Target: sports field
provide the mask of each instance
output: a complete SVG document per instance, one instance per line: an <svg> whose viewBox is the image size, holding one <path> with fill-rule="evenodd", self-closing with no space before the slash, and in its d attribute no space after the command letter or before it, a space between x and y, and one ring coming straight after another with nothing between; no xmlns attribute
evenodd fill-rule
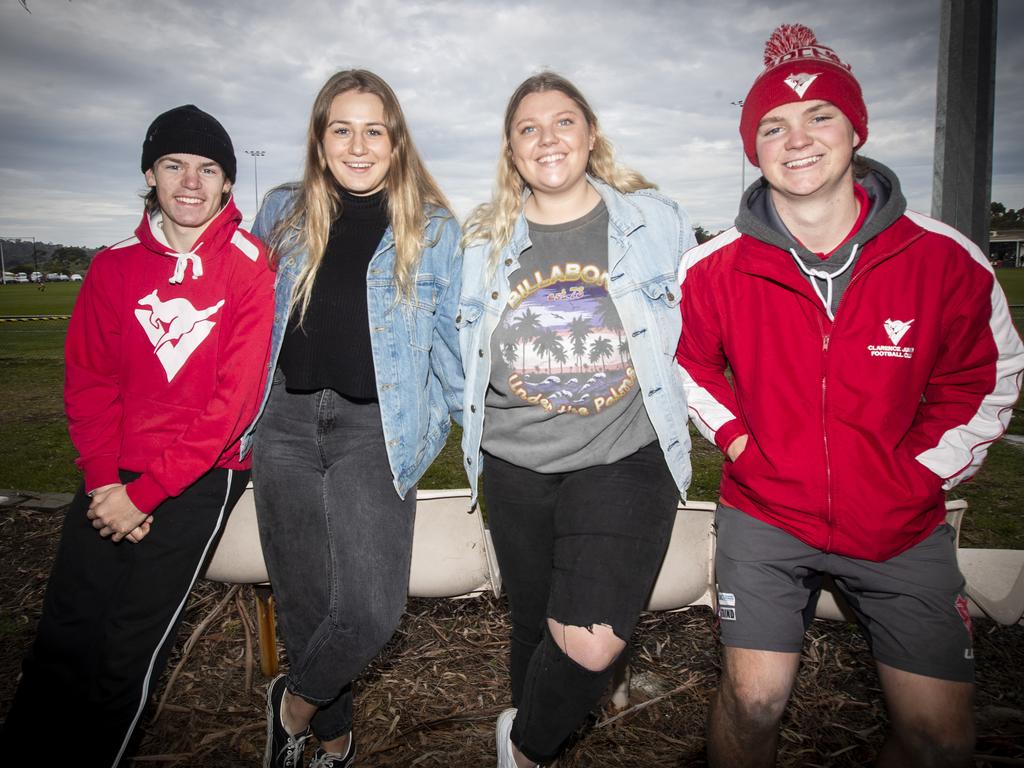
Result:
<svg viewBox="0 0 1024 768"><path fill-rule="evenodd" d="M0 488L46 491L73 491L79 480L62 410L63 344L67 320L0 321ZM966 498L971 506L961 535L965 546L1024 548L1024 522L1019 513L1024 504L1024 448L1000 441L992 446L985 466L974 480L955 489L952 498ZM53 283L41 290L33 284L14 284L0 288L0 316L70 314L80 283ZM693 460L694 478L689 494L692 499L716 499L721 459L718 451L693 431ZM456 429L444 450L420 484L424 488L465 487L459 444L460 431ZM1024 332L1024 269L1013 270L1001 269L996 272L1010 305L1021 305L1013 314L1019 331ZM1008 431L1024 435L1024 415L1018 410Z"/></svg>

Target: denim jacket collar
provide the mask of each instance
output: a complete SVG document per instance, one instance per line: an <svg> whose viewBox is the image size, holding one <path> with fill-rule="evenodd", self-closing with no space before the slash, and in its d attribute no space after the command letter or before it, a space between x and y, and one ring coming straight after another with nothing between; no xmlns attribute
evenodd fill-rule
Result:
<svg viewBox="0 0 1024 768"><path fill-rule="evenodd" d="M606 183L588 174L586 177L587 181L601 197L608 211L610 224L609 235L623 245L628 236L645 224L643 213L625 196ZM530 246L529 227L525 214L525 202L532 193L527 187L522 194L523 208L515 224L510 244L513 253L520 254ZM613 268L624 253L622 249L608 255L616 262L610 263L609 268Z"/></svg>
<svg viewBox="0 0 1024 768"><path fill-rule="evenodd" d="M602 198L609 213L610 230L614 238L617 234L620 239L625 238L637 229L645 224L642 212L624 195L619 193L611 186L599 180L588 175L588 180Z"/></svg>

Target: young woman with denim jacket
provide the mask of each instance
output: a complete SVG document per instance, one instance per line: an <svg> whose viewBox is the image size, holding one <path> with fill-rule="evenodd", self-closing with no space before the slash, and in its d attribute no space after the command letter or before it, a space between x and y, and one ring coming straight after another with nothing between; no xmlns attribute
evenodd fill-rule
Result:
<svg viewBox="0 0 1024 768"><path fill-rule="evenodd" d="M378 75L353 69L331 76L315 100L309 127L304 181L274 190L267 197L252 230L269 244L278 270L268 386L258 418L244 438L243 449L254 443L254 488L260 535L291 669L268 686L266 766L299 766L310 735L321 741L311 765L340 768L354 761L351 682L390 639L404 609L408 586L415 505L415 484L446 442L452 416L461 421L462 373L454 320L460 282L459 230L443 195L417 155L394 92Z"/></svg>
<svg viewBox="0 0 1024 768"><path fill-rule="evenodd" d="M495 197L472 214L466 225L462 290L457 321L466 376L463 457L474 493L481 468L490 527L512 612L511 679L513 706L497 719L498 768L532 766L555 758L598 700L643 608L666 550L678 501L691 479L684 390L672 360L680 333L676 273L682 253L695 243L686 215L639 174L616 165L609 145L583 95L565 79L548 71L525 80L508 103Z"/></svg>

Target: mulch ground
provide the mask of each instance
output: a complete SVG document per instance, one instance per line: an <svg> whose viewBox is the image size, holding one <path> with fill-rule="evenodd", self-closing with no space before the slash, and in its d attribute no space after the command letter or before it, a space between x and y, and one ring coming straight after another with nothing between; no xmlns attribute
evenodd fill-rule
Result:
<svg viewBox="0 0 1024 768"><path fill-rule="evenodd" d="M356 686L359 766L448 766L471 768L495 765L492 724L509 699L506 671L507 608L505 599L484 596L462 600L411 600L397 635ZM175 651L144 720L135 763L140 766L259 766L264 740L265 679L259 670L253 589L203 582L197 585ZM711 612L703 607L677 612L644 615L632 643L632 695L625 711L605 704L558 765L562 768L585 766L704 766L704 721L718 675L718 653ZM783 723L779 766L869 766L884 736L886 718L872 661L855 627L817 620L809 631L798 683ZM21 657L30 643L58 534L61 514L0 509L0 718L6 713L16 685ZM1024 765L1024 626L1006 627L976 620L978 766Z"/></svg>

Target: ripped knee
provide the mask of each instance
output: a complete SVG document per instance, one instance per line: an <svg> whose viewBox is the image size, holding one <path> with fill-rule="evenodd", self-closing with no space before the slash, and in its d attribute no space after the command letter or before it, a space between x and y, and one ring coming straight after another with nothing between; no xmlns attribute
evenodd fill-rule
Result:
<svg viewBox="0 0 1024 768"><path fill-rule="evenodd" d="M624 650L626 642L617 636L608 624L595 624L587 626L565 625L549 617L548 626L551 637L565 655L581 667L593 672L601 672L611 666Z"/></svg>

